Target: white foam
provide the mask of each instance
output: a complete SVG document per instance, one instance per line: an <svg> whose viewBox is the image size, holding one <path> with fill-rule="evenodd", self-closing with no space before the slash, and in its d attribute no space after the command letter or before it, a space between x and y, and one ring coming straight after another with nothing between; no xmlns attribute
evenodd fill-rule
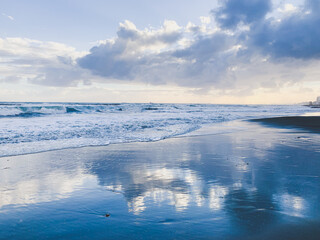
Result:
<svg viewBox="0 0 320 240"><path fill-rule="evenodd" d="M47 104L41 103L37 104L21 103L15 105L1 106L0 111L13 117L0 117L0 157L21 154L31 153L66 148L105 145L115 143L147 141L155 141L187 133L208 124L233 120L254 118L271 116L298 115L315 110L299 106L256 106L234 105L198 105L176 104L130 104L110 105L88 104ZM47 115L24 118L13 116L20 113L16 111L47 113ZM66 108L77 109L77 113L67 113Z"/></svg>

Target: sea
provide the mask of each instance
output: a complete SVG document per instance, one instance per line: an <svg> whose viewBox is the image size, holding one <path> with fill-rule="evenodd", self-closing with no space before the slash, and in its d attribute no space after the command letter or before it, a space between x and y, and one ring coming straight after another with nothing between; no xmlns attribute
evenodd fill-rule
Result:
<svg viewBox="0 0 320 240"><path fill-rule="evenodd" d="M119 143L156 141L191 133L205 126L229 121L281 116L301 115L314 112L319 110L297 105L227 105L205 104L168 104L146 103L56 103L34 102L0 102L0 157L34 153L53 150L91 146L99 146Z"/></svg>

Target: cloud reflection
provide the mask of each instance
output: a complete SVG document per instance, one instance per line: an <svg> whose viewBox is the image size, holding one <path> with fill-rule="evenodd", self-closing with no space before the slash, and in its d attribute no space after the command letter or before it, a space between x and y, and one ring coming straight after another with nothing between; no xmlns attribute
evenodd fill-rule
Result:
<svg viewBox="0 0 320 240"><path fill-rule="evenodd" d="M279 204L281 211L286 214L292 216L299 217L303 217L306 209L306 204L307 204L306 200L299 196L294 195L286 193L279 195L275 195L274 198Z"/></svg>
<svg viewBox="0 0 320 240"><path fill-rule="evenodd" d="M0 211L9 206L27 206L31 204L35 204L69 198L72 193L85 187L92 185L97 185L97 177L93 175L85 173L84 169L79 166L73 169L57 169L51 165L50 160L46 162L46 159L37 159L27 160L28 156L22 156L20 160L19 157L13 157L10 162L3 158L1 159L0 164L1 173L0 184Z"/></svg>
<svg viewBox="0 0 320 240"><path fill-rule="evenodd" d="M258 232L263 227L270 226L283 218L297 217L308 218L319 214L318 210L311 211L318 203L319 189L313 177L320 171L318 165L298 167L302 157L310 156L308 162L315 161L317 154L296 140L296 133L285 135L278 130L272 131L268 129L264 131L244 134L240 132L191 138L170 139L153 143L125 144L110 145L104 148L89 148L69 150L0 159L2 177L0 181L0 211L13 211L14 206L29 206L33 204L63 200L78 201L76 193L90 191L98 206L108 207L115 212L120 208L130 217L144 219L150 217L168 215L176 220L187 216L194 219L221 219L231 226L236 226L247 231ZM316 140L317 136L309 134L310 139ZM104 199L101 192L109 193Z"/></svg>
<svg viewBox="0 0 320 240"><path fill-rule="evenodd" d="M64 198L68 198L70 194L79 189L88 182L96 182L96 177L91 175L79 173L75 176L71 176L60 172L56 172L52 175L39 179L31 179L17 182L13 184L9 185L4 185L0 186L1 191L0 204L0 210L7 205L23 205L34 204L44 202L48 202L58 200Z"/></svg>

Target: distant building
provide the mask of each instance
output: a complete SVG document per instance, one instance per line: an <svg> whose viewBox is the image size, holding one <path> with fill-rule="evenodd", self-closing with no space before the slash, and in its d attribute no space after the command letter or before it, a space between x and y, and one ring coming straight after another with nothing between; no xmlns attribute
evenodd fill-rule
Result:
<svg viewBox="0 0 320 240"><path fill-rule="evenodd" d="M303 105L312 107L316 108L320 108L320 96L318 96L316 100L317 101L309 101L309 103Z"/></svg>

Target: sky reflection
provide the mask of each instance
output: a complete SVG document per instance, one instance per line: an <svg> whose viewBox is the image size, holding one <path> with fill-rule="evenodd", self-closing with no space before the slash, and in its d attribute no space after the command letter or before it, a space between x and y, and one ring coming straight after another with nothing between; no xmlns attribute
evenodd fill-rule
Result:
<svg viewBox="0 0 320 240"><path fill-rule="evenodd" d="M160 225L164 223L171 225L177 222L185 227L192 223L193 230L201 230L205 236L234 236L262 231L266 228L287 221L294 222L298 219L319 220L320 209L318 205L320 193L318 181L320 167L317 163L320 153L313 151L319 144L319 135L308 133L284 132L279 130L260 127L258 133L248 128L246 134L235 132L226 134L174 139L152 143L122 144L98 148L73 149L0 159L1 178L0 183L0 226L5 227L15 226L22 219L18 212L24 211L30 220L37 222L39 214L44 211L55 211L57 219L67 221L70 216L66 213L67 209L80 218L87 216L102 216L107 212L111 213L110 226L129 229L139 223L156 231L164 231ZM304 139L296 140L299 135L307 136L313 144L312 148L303 143ZM95 219L96 223L92 228L99 228L101 219ZM190 234L191 229L183 229L182 232ZM0 236L7 236L5 231L0 231ZM77 206L83 210L69 210ZM45 216L41 215L44 221L48 221ZM54 220L51 225L58 224ZM82 223L78 222L80 228Z"/></svg>

